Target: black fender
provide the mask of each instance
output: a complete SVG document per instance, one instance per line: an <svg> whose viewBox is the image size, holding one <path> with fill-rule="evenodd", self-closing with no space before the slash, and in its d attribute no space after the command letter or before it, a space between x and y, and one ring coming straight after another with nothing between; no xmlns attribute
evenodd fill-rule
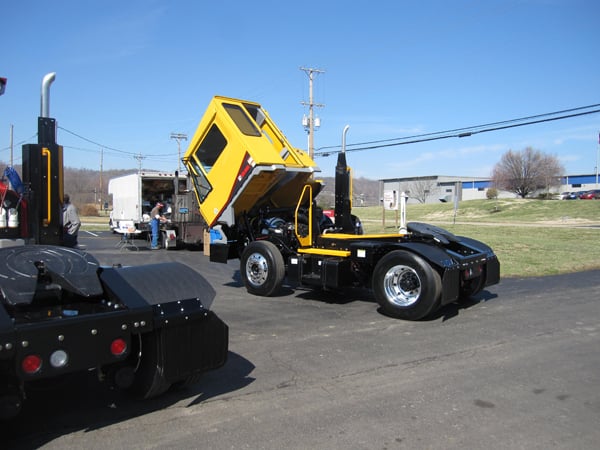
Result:
<svg viewBox="0 0 600 450"><path fill-rule="evenodd" d="M106 289L131 311L151 311L150 322L151 334L145 331L154 352L160 356L161 375L167 383L179 382L211 369L218 368L226 362L228 351L228 327L214 312L209 311L216 294L214 289L202 275L184 264L175 262L139 266L104 268L100 273L100 279Z"/></svg>
<svg viewBox="0 0 600 450"><path fill-rule="evenodd" d="M349 246L353 260L375 267L379 260L388 253L395 250L402 249L408 251L417 255L424 259L434 270L438 272L442 280L442 290L441 303L446 304L457 300L459 296L460 278L460 266L447 252L444 247L430 243L418 241L395 242L365 239L352 242Z"/></svg>
<svg viewBox="0 0 600 450"><path fill-rule="evenodd" d="M442 281L442 288L441 303L442 305L454 302L458 299L459 295L460 282L459 275L459 266L447 253L444 248L421 242L405 242L396 244L395 247L407 250L420 256L424 259L440 274Z"/></svg>
<svg viewBox="0 0 600 450"><path fill-rule="evenodd" d="M459 241L464 244L477 250L486 255L487 260L486 265L485 281L484 286L488 286L496 284L500 282L500 263L492 248L486 244L478 240L463 236L458 236Z"/></svg>
<svg viewBox="0 0 600 450"><path fill-rule="evenodd" d="M186 265L178 262L164 263L125 267L104 267L100 269L99 277L104 286L124 304L130 309L144 308L148 306L161 307L173 302L179 302L189 299L197 299L199 309L209 310L214 300L216 293L214 289L202 275Z"/></svg>

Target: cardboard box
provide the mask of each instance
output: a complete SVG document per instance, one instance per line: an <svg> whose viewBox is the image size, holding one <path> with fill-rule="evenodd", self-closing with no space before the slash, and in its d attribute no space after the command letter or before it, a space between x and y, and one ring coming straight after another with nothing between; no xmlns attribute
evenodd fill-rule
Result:
<svg viewBox="0 0 600 450"><path fill-rule="evenodd" d="M205 228L203 234L203 251L204 255L209 256L210 256L210 235L209 230Z"/></svg>

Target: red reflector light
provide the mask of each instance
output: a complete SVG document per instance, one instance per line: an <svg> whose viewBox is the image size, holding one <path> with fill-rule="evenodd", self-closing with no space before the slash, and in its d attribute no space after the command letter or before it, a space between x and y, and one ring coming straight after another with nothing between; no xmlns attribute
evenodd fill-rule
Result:
<svg viewBox="0 0 600 450"><path fill-rule="evenodd" d="M39 371L41 367L42 363L41 358L37 355L27 355L22 361L21 365L24 372L28 374L33 374Z"/></svg>
<svg viewBox="0 0 600 450"><path fill-rule="evenodd" d="M124 354L126 352L127 348L127 344L124 339L119 338L112 341L110 348L111 353L115 356L120 356Z"/></svg>

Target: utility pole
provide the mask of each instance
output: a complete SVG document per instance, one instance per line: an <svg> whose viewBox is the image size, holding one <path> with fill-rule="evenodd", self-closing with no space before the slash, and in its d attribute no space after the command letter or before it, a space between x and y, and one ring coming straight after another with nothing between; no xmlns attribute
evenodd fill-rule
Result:
<svg viewBox="0 0 600 450"><path fill-rule="evenodd" d="M595 179L596 188L598 188L599 184L599 175L598 177L599 170L600 150L600 132L599 130L598 137L598 146L596 156Z"/></svg>
<svg viewBox="0 0 600 450"><path fill-rule="evenodd" d="M138 173L141 173L142 169L142 160L147 158L140 153L139 154L132 156L137 160L138 160L139 167L138 169Z"/></svg>
<svg viewBox="0 0 600 450"><path fill-rule="evenodd" d="M308 150L310 158L313 159L314 155L314 135L315 127L317 128L321 125L318 117L315 123L314 112L313 107L323 107L323 104L315 104L313 100L313 84L314 74L324 73L324 71L319 69L302 67L299 69L303 71L309 76L309 100L307 104L304 100L301 104L309 106L309 114L308 118L304 117L303 120L303 125L308 133Z"/></svg>
<svg viewBox="0 0 600 450"><path fill-rule="evenodd" d="M187 135L182 133L171 133L170 137L171 139L175 139L177 141L178 149L178 173L181 173L181 165L180 167L181 162L181 158L180 141L182 140L186 140L187 142Z"/></svg>
<svg viewBox="0 0 600 450"><path fill-rule="evenodd" d="M13 167L13 135L14 127L12 123L10 126L10 166Z"/></svg>
<svg viewBox="0 0 600 450"><path fill-rule="evenodd" d="M100 199L99 197L100 209L102 212L103 208L102 198L103 186L103 149L101 146L100 161L100 184Z"/></svg>

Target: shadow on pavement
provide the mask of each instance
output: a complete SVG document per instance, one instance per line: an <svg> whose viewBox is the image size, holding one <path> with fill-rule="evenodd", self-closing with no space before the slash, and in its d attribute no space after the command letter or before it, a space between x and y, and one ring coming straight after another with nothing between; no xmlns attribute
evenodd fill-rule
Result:
<svg viewBox="0 0 600 450"><path fill-rule="evenodd" d="M205 373L198 383L181 388L172 387L170 391L158 397L146 400L136 400L123 391L113 389L97 381L95 371L61 378L58 385L31 390L21 414L17 418L0 424L0 432L2 436L2 448L26 449L39 447L63 435L79 431L86 431L98 429L166 408L192 397L184 406L189 408L213 398L239 390L252 383L255 379L249 376L255 367L250 361L235 353L229 351L227 363L219 369Z"/></svg>

